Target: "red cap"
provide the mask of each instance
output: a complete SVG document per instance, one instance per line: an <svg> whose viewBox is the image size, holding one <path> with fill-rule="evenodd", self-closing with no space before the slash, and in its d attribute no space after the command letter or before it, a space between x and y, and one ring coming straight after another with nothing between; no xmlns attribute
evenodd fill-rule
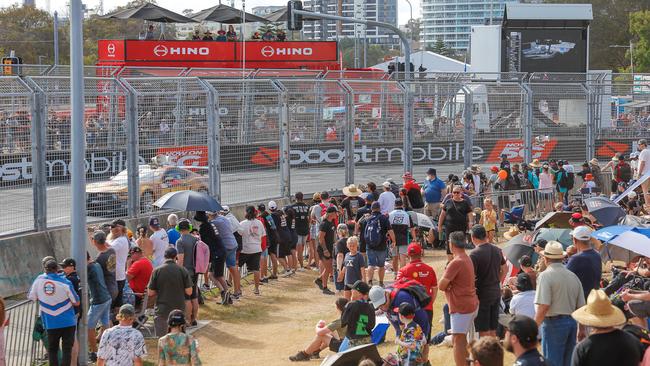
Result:
<svg viewBox="0 0 650 366"><path fill-rule="evenodd" d="M581 220L583 217L581 213L576 213L578 212L571 214L571 218L575 220Z"/></svg>
<svg viewBox="0 0 650 366"><path fill-rule="evenodd" d="M495 172L499 170L498 167L494 166L493 166L489 169L491 169L491 171Z"/></svg>
<svg viewBox="0 0 650 366"><path fill-rule="evenodd" d="M408 245L407 249L407 253L409 256L414 255L422 255L422 247L417 243L412 243Z"/></svg>

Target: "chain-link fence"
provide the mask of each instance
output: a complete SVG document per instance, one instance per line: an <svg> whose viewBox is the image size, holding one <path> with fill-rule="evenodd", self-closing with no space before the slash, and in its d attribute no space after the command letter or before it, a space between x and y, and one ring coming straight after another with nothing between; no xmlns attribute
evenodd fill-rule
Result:
<svg viewBox="0 0 650 366"><path fill-rule="evenodd" d="M450 74L422 73L409 82L399 75L359 71L263 70L133 67L86 67L85 102L87 205L89 221L148 215L154 201L166 193L184 189L210 192L226 204L264 201L301 192L337 190L350 183L398 181L407 166L419 180L430 166L438 169L440 176L460 172L473 163L485 168L498 162L503 154L513 163L557 159L570 160L577 173L583 160L598 158L602 167L616 153L628 154L635 150L635 139L650 135L650 75L504 74ZM24 65L19 77L0 77L0 193L6 203L0 236L70 224L70 83L67 67L41 67ZM412 115L412 130L405 129L407 116ZM402 163L409 156L413 166Z"/></svg>

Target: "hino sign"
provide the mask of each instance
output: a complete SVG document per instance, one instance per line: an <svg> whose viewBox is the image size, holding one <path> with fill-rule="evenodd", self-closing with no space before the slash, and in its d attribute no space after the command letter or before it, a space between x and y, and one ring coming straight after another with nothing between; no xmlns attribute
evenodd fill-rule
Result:
<svg viewBox="0 0 650 366"><path fill-rule="evenodd" d="M209 48L207 47L170 47L170 52L168 52L172 55L209 55Z"/></svg>

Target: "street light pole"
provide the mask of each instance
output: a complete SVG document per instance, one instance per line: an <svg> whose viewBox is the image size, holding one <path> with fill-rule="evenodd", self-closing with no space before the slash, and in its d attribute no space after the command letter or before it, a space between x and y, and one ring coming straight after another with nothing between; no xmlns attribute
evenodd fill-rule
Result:
<svg viewBox="0 0 650 366"><path fill-rule="evenodd" d="M634 45L632 41L633 40L629 40L629 45L611 45L608 47L613 48L622 48L629 49L630 51L630 65L631 73L634 74Z"/></svg>

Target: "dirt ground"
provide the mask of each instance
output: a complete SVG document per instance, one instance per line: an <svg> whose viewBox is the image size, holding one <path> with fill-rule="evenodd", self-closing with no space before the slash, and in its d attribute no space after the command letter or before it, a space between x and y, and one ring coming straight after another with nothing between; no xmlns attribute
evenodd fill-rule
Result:
<svg viewBox="0 0 650 366"><path fill-rule="evenodd" d="M205 365L261 365L268 366L296 364L289 361L288 357L305 348L313 336L316 323L321 319L329 322L337 316L334 304L336 296L324 296L312 282L316 276L316 271L298 272L295 276L274 281L261 287L261 296L252 295L252 276L247 277L250 284L244 283L244 296L232 306L217 305L214 297L208 298L205 305L200 308L199 319L211 319L210 323L194 333L199 343L201 359ZM429 354L432 365L453 365L453 356L452 349L445 346L432 346ZM444 252L427 250L424 260L435 268L438 278L441 278L446 258ZM442 315L442 307L445 302L444 293L439 292L434 307L434 334L442 330L443 325L438 322ZM386 342L378 348L382 356L395 351L396 347L393 342L396 333L391 329L388 333ZM320 360L314 360L297 364L319 365L330 352L322 351ZM155 344L151 344L149 348L150 356L147 361L156 362ZM514 357L506 352L505 365L514 363ZM388 282L392 281L394 275L390 272L386 278Z"/></svg>

